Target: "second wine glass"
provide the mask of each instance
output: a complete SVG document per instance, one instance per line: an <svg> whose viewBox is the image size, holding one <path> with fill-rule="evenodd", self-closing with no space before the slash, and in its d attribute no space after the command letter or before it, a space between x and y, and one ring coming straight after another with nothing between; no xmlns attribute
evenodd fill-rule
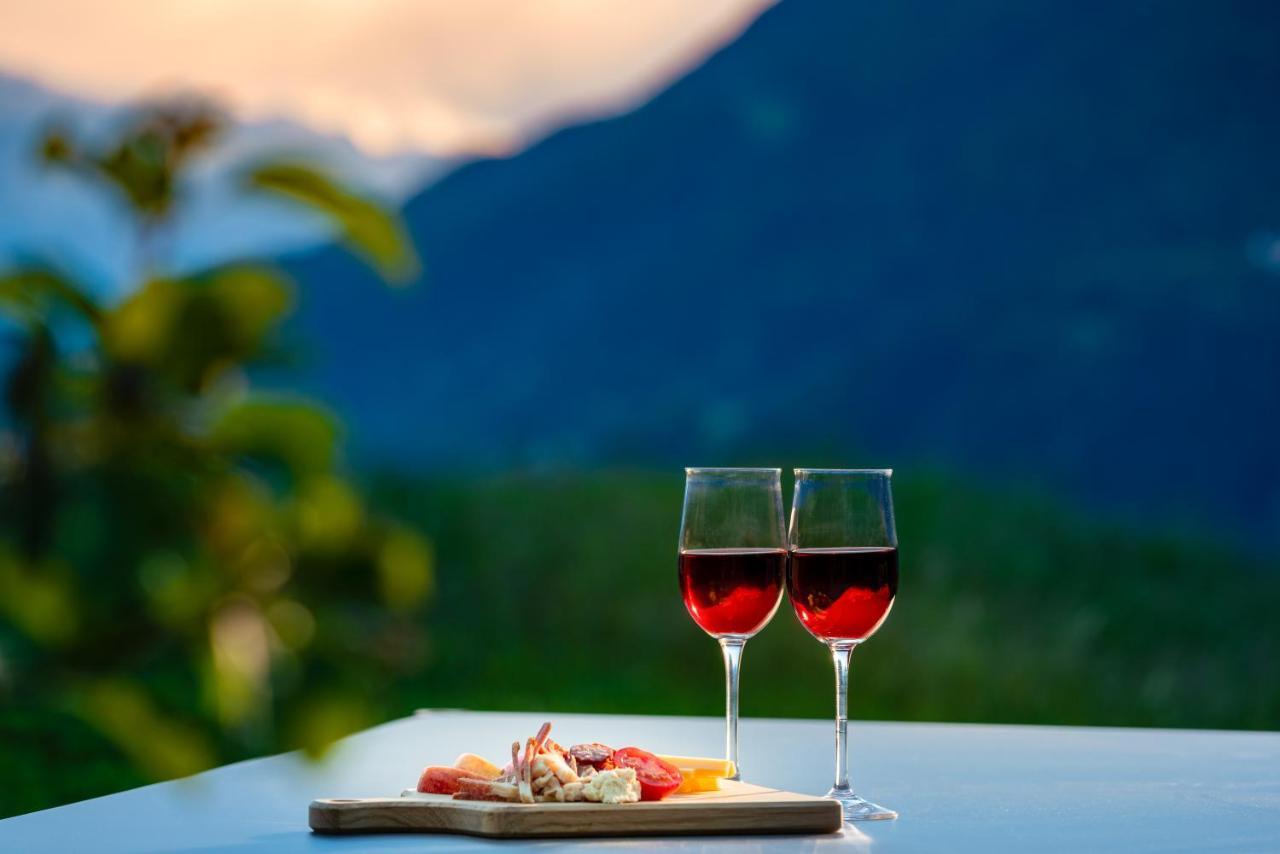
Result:
<svg viewBox="0 0 1280 854"><path fill-rule="evenodd" d="M726 676L726 758L736 766L732 779L741 779L737 742L739 670L744 643L766 625L777 610L783 590L788 554L786 547L780 483L780 468L688 468L679 544L679 584L688 613L701 628L719 641L724 657Z"/></svg>
<svg viewBox="0 0 1280 854"><path fill-rule="evenodd" d="M840 801L846 820L894 819L898 813L857 796L849 786L847 766L847 707L849 662L852 650L872 636L887 619L898 589L898 558L889 469L838 470L834 469L797 469L790 527L791 558L787 582L788 593L799 621L810 634L829 647L834 662L836 683L836 780L827 797Z"/></svg>

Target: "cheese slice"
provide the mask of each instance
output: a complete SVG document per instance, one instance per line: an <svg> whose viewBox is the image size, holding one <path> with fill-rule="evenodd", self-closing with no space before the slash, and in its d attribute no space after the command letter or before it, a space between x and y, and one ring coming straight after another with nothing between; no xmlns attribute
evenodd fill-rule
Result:
<svg viewBox="0 0 1280 854"><path fill-rule="evenodd" d="M721 778L732 777L735 771L734 764L728 760L699 757L672 755L660 755L659 758L679 768L685 776L694 775Z"/></svg>
<svg viewBox="0 0 1280 854"><path fill-rule="evenodd" d="M705 780L719 780L732 775L727 775L718 770L690 769L681 769L682 775L686 778L694 777Z"/></svg>
<svg viewBox="0 0 1280 854"><path fill-rule="evenodd" d="M688 794L711 791L718 791L720 787L720 778L696 773L685 774L680 787L675 790L674 794Z"/></svg>

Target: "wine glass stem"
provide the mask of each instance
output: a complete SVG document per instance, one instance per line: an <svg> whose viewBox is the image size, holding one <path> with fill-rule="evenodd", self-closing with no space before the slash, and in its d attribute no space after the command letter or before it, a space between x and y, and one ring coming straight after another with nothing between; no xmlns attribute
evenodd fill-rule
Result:
<svg viewBox="0 0 1280 854"><path fill-rule="evenodd" d="M834 662L836 689L836 716L835 782L834 789L838 792L849 791L847 759L848 676L850 659L854 644L831 644L830 648Z"/></svg>
<svg viewBox="0 0 1280 854"><path fill-rule="evenodd" d="M725 751L726 759L733 763L735 770L731 780L741 780L741 773L738 757L738 720L739 674L741 658L745 643L745 639L729 638L721 638L719 641L725 662L726 684L726 746Z"/></svg>

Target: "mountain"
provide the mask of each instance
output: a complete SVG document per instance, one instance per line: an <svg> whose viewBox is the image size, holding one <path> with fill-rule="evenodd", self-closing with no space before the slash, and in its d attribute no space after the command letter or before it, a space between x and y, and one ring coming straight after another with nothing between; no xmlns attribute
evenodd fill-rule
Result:
<svg viewBox="0 0 1280 854"><path fill-rule="evenodd" d="M103 294L116 295L129 277L135 246L130 224L106 192L75 177L37 167L36 156L40 135L52 120L68 124L93 138L127 113L121 105L97 102L45 88L21 77L0 73L0 230L0 268L31 254L51 259L87 277ZM172 263L181 268L197 267L249 253L283 253L325 243L331 237L323 224L279 203L242 195L233 177L245 164L269 153L285 152L321 162L339 171L366 192L399 203L445 169L447 163L416 154L376 157L363 153L343 137L327 135L287 121L234 121L221 141L193 173L186 206L172 243Z"/></svg>
<svg viewBox="0 0 1280 854"><path fill-rule="evenodd" d="M724 464L758 449L791 466L810 448L844 449L850 464L943 465L991 481L1019 481L1071 495L1087 505L1161 519L1200 519L1224 532L1280 545L1280 116L1270 107L1280 86L1280 6L1263 2L1077 3L785 0L721 52L635 113L562 131L515 158L467 164L410 201L404 211L426 257L426 279L408 292L387 292L334 249L290 260L306 287L297 333L315 346L304 384L348 413L360 458L419 468L540 461Z"/></svg>

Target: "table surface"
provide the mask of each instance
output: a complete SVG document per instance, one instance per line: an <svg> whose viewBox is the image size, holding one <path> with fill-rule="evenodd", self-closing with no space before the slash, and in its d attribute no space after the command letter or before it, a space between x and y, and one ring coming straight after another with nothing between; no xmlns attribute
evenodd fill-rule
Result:
<svg viewBox="0 0 1280 854"><path fill-rule="evenodd" d="M670 753L714 755L721 744L723 721L706 718L427 711L346 738L318 765L291 754L238 763L188 778L0 821L0 851L261 852L468 851L517 847L556 849L570 845L648 850L659 844L683 850L835 850L894 852L963 851L1124 851L1280 851L1280 733L851 722L851 764L855 790L900 812L898 821L859 823L829 836L505 842L450 836L401 835L325 837L307 831L307 805L313 798L387 796L415 783L423 764L449 762L464 749L499 758L508 754L512 740L534 732L543 720L553 719L558 740L635 744ZM748 781L804 793L822 794L830 784L833 726L821 721L749 719L741 724L741 760Z"/></svg>

